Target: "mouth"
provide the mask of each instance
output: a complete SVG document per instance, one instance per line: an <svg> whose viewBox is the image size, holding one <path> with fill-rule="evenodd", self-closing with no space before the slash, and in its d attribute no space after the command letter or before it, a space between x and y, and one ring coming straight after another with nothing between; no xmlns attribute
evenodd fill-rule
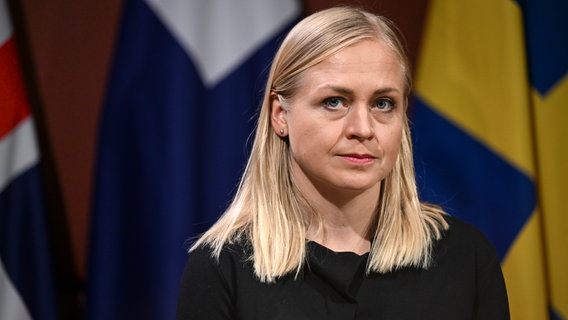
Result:
<svg viewBox="0 0 568 320"><path fill-rule="evenodd" d="M347 161L351 163L358 164L365 164L372 163L376 158L377 157L367 154L342 154L341 157Z"/></svg>

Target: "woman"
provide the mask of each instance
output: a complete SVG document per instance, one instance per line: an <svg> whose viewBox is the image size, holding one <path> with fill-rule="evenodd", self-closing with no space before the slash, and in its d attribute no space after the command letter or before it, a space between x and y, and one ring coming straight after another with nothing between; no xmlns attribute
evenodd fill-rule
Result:
<svg viewBox="0 0 568 320"><path fill-rule="evenodd" d="M509 318L505 287L498 260L488 240L472 227L446 215L440 208L419 202L415 183L409 127L406 112L411 85L409 63L392 24L386 19L358 9L341 7L322 11L306 18L296 25L284 40L271 67L251 154L234 200L220 219L193 245L183 277L178 306L177 319L505 319Z"/></svg>

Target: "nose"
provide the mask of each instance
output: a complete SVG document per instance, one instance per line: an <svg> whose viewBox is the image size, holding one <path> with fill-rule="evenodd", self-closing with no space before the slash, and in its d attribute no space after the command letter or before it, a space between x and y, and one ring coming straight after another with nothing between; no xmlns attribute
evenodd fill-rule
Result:
<svg viewBox="0 0 568 320"><path fill-rule="evenodd" d="M373 127L371 111L367 105L363 103L359 103L351 106L349 110L344 119L345 123L344 128L346 136L350 139L358 139L363 140L370 139L374 134L374 127Z"/></svg>

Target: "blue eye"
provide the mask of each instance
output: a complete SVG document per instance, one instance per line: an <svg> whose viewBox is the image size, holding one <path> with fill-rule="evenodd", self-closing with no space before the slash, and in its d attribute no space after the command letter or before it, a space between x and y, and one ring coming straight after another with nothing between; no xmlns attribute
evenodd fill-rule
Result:
<svg viewBox="0 0 568 320"><path fill-rule="evenodd" d="M375 107L380 110L385 111L390 111L395 108L395 104L392 99L388 98L380 98L382 99L378 99L375 103Z"/></svg>
<svg viewBox="0 0 568 320"><path fill-rule="evenodd" d="M324 100L323 103L325 106L326 107L330 109L337 109L342 106L343 106L344 102L342 98L336 97L331 97Z"/></svg>

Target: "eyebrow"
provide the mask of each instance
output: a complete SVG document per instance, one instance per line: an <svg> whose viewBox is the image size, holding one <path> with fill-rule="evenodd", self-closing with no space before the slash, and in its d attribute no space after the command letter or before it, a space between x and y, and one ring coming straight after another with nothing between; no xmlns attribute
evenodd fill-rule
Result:
<svg viewBox="0 0 568 320"><path fill-rule="evenodd" d="M338 93L344 94L347 95L351 95L353 94L353 90L347 88L330 85L326 85L326 86L322 88L327 89L329 89ZM382 88L374 91L374 94L377 95L393 92L399 92L399 90L395 88L389 87L385 87L387 88Z"/></svg>

